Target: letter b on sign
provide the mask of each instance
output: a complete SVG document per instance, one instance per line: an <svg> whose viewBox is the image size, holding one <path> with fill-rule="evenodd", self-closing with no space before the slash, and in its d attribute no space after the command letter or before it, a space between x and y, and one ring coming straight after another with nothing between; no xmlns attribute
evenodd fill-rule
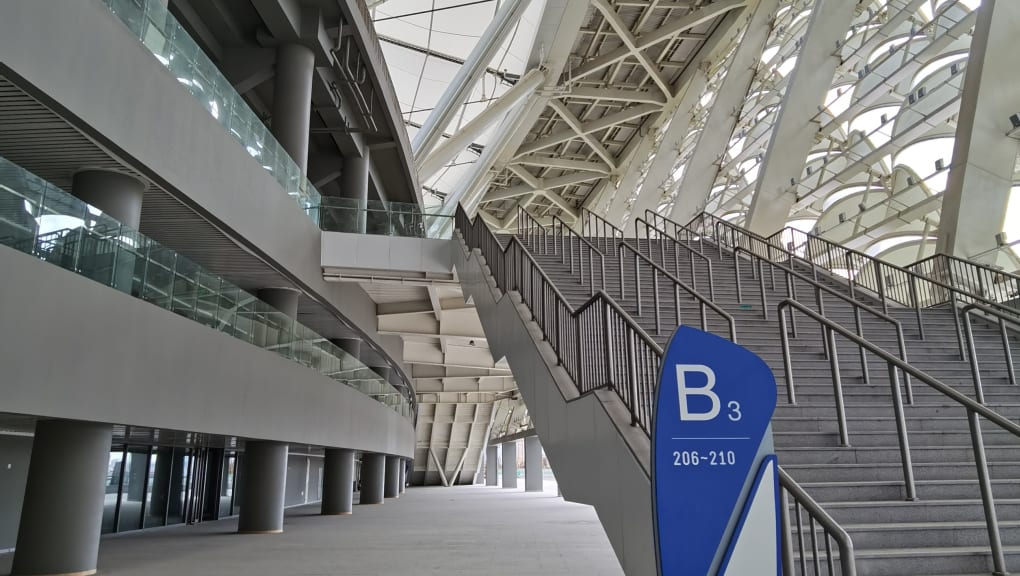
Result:
<svg viewBox="0 0 1020 576"><path fill-rule="evenodd" d="M720 411L720 398L712 391L716 383L715 373L707 366L695 364L677 364L676 368L680 417L681 421L710 421L717 417ZM690 403L690 397L704 397L710 404L710 409L706 411L692 411ZM690 372L704 375L706 382L701 386L692 386L687 383L687 376Z"/></svg>

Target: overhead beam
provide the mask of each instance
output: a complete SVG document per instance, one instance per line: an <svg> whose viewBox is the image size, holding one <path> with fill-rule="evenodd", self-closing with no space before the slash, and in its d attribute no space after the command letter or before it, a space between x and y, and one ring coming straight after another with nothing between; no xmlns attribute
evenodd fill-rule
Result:
<svg viewBox="0 0 1020 576"><path fill-rule="evenodd" d="M638 60L651 79L659 88L666 98L673 98L672 88L662 75L661 71L655 63L639 48L633 35L606 0L591 0L593 5L602 15L605 20L613 29L629 51L631 56Z"/></svg>
<svg viewBox="0 0 1020 576"><path fill-rule="evenodd" d="M661 94L651 91L622 88L602 87L572 87L569 92L560 97L565 98L570 98L590 100L597 100L655 104L661 106L666 104L667 98Z"/></svg>
<svg viewBox="0 0 1020 576"><path fill-rule="evenodd" d="M643 50L662 41L675 37L699 25L707 23L732 10L746 6L747 0L719 0L710 4L697 9L682 17L668 24L634 38L634 45L636 49ZM631 53L631 47L623 46L604 55L594 58L587 63L573 70L573 79L582 78L612 65L627 58Z"/></svg>
<svg viewBox="0 0 1020 576"><path fill-rule="evenodd" d="M505 0L485 30L462 67L461 67L412 141L412 151L414 158L422 158L429 154L438 143L443 130L448 126L464 102L519 20L531 0Z"/></svg>
<svg viewBox="0 0 1020 576"><path fill-rule="evenodd" d="M593 172L608 174L612 172L611 168L603 162L595 161L577 160L573 160L556 157L549 157L543 156L529 155L513 159L513 164L526 165L547 168Z"/></svg>
<svg viewBox="0 0 1020 576"><path fill-rule="evenodd" d="M583 138L593 133L661 110L661 105L643 104L629 107L617 112L586 122L580 122L560 101L551 101L550 105L569 125L570 129L558 131L547 136L540 138L521 147L517 153L522 154L529 154L570 140L579 137Z"/></svg>

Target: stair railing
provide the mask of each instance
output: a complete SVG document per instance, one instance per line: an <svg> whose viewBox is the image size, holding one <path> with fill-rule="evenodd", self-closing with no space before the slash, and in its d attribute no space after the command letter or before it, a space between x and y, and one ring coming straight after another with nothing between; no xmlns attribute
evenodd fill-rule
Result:
<svg viewBox="0 0 1020 576"><path fill-rule="evenodd" d="M582 394L605 388L613 390L629 410L632 424L650 436L655 387L664 351L607 293L600 291L575 311L531 256L521 239L513 237L505 248L480 217L472 221L459 206L455 216L456 225L469 249L479 251L499 288L505 293L516 290L556 355L558 365L562 366ZM781 548L784 574L794 574L793 534L789 514L789 502L792 497L797 523L802 576L809 575L800 510L806 510L809 516L814 564L820 566L814 522L822 526L827 566L833 568L834 556L829 540L835 540L842 576L856 576L856 561L851 537L779 466L783 543ZM581 342L589 349L602 352L582 356ZM537 281L541 286L537 296L532 289Z"/></svg>
<svg viewBox="0 0 1020 576"><path fill-rule="evenodd" d="M1012 353L1007 330L1007 323L1012 324L1015 328L1020 326L1020 322L1016 318L1005 315L993 309L977 303L971 303L961 308L961 314L964 320L964 330L967 346L966 350L969 357L972 375L976 387L979 391L983 388L977 351L971 320L971 314L984 314L983 319L988 320L988 315L997 319L1006 367L1010 384L1017 386L1016 375L1012 357Z"/></svg>
<svg viewBox="0 0 1020 576"><path fill-rule="evenodd" d="M715 288L713 266L711 259L699 251L671 236L663 229L642 218L638 218L634 220L635 234L635 241L639 249L641 248L641 229L643 228L648 247L648 254L651 258L653 254L651 243L654 230L659 240L659 251L660 261L665 268L666 264L666 240L672 242L674 246L674 274L679 278L679 251L681 247L688 252L692 287L698 291L697 272L694 259L699 258L706 265L708 273L709 295L711 300L715 301Z"/></svg>
<svg viewBox="0 0 1020 576"><path fill-rule="evenodd" d="M898 378L898 370L904 372L960 405L966 410L979 483L984 514L994 568L993 573L1007 574L987 461L987 456L981 431L980 418L984 418L1015 437L1020 438L1020 426L1004 416L984 406L983 392L976 386L977 400L972 399L937 379L892 355L882 348L854 334L843 326L820 315L798 302L788 299L779 304L780 331L787 385L793 386L793 367L790 361L789 340L784 311L788 308L795 308L803 314L828 327L829 345L835 350L834 342L836 333L886 362L888 370L907 500L918 500L917 495L906 421ZM839 384L840 371L837 359L831 363L835 398L839 421L841 439L849 440L841 388Z"/></svg>
<svg viewBox="0 0 1020 576"><path fill-rule="evenodd" d="M686 242L689 247L694 242L698 242L698 251L703 254L705 253L704 242L704 235L695 231L687 226L671 219L650 209L646 209L644 218L663 229L672 228L673 231L672 236L676 241Z"/></svg>
<svg viewBox="0 0 1020 576"><path fill-rule="evenodd" d="M611 253L618 239L623 240L625 236L624 231L604 218L592 212L586 208L582 208L580 217L582 222L582 234L595 239L597 244L601 246L604 253Z"/></svg>
<svg viewBox="0 0 1020 576"><path fill-rule="evenodd" d="M569 268L571 275L575 274L575 254L578 265L577 270L579 283L585 285L585 256L587 253L591 266L587 267L592 296L599 289L596 285L595 278L595 268L599 268L601 272L601 290L606 291L606 273L604 253L587 239L577 233L557 216L553 216L553 220L551 229L553 253L561 256L561 263L565 264L569 261ZM547 232L543 229L543 234Z"/></svg>
<svg viewBox="0 0 1020 576"><path fill-rule="evenodd" d="M975 302L1015 317L1020 314L1016 307L1007 303L1016 301L1005 288L991 289L987 287L1011 284L1020 288L1020 277L954 257L937 255L903 268L834 242L787 226L765 240L779 244L784 234L790 234L789 251L800 254L799 258L820 266L845 279L852 291L854 284L878 294L886 312L890 303L915 308L922 340L924 335L920 309L946 304L958 310L960 304ZM962 343L960 319L957 313L954 319L962 351ZM841 262L846 267L841 275L835 265ZM748 231L740 229L744 234L753 234ZM966 358L961 351L961 360Z"/></svg>
<svg viewBox="0 0 1020 576"><path fill-rule="evenodd" d="M562 366L582 394L608 388L616 392L630 411L632 424L650 434L652 400L661 362L662 350L646 332L605 292L600 290L575 310L534 259L525 244L514 235L505 248L480 217L472 221L459 206L454 220L468 247L481 252L499 289L505 293L516 292L530 311L532 318L555 353L558 365Z"/></svg>
<svg viewBox="0 0 1020 576"><path fill-rule="evenodd" d="M936 254L905 267L906 269L926 277L933 277L947 280L949 284L959 289L997 303L1003 304L1013 311L1014 317L1020 314L1020 276L981 264L943 254Z"/></svg>
<svg viewBox="0 0 1020 576"><path fill-rule="evenodd" d="M518 206L518 234L522 239L522 243L534 250L536 254L548 254L550 242L546 228L539 223L524 207Z"/></svg>
<svg viewBox="0 0 1020 576"><path fill-rule="evenodd" d="M780 466L779 471L780 499L780 510L783 534L782 549L783 575L803 575L812 574L820 576L822 560L818 544L818 532L820 528L828 575L836 575L835 560L830 539L835 541L839 554L840 576L857 576L853 541L848 533L798 484ZM798 551L800 571L795 570L793 545L794 541L790 515L792 510L796 522ZM807 529L810 535L810 547L806 549L804 537L805 528L803 518L803 513L807 513ZM814 571L809 570L807 562L810 556ZM790 498L794 500L791 508Z"/></svg>
<svg viewBox="0 0 1020 576"><path fill-rule="evenodd" d="M809 245L807 251L809 257L805 258L796 244L792 242L787 249L777 245L774 235L768 239L707 213L703 213L694 219L704 225L705 220L711 221L721 256L726 237L719 233L720 229L725 229L728 233L731 246L743 245L751 249L757 254L775 261L778 255L790 260L791 268L795 261L802 261L811 266L813 279L818 281L818 266L839 277L839 272L821 264L810 256L814 253ZM890 298L898 305L907 306L914 309L917 329L921 340L925 338L924 327L917 289L919 282L932 282L928 279L919 277L907 271L900 269L910 280L908 281L910 298L906 303L889 294L885 282L879 282L875 285L861 285L866 289L870 290L877 294L884 313L888 314ZM827 252L845 249L855 253L847 261L851 264L855 258L875 260L868 256L819 238L813 237L813 241L826 245ZM851 296L856 300L857 296L855 277L860 275L851 275L846 281ZM876 266L892 266L876 259ZM791 230L800 233L797 229L787 228ZM959 332L959 322L957 317L957 327ZM900 292L893 291L894 296Z"/></svg>
<svg viewBox="0 0 1020 576"><path fill-rule="evenodd" d="M680 306L680 291L684 291L698 303L702 330L708 331L708 309L712 310L728 324L729 337L732 342L737 343L736 325L734 318L722 308L672 274L625 240L618 245L618 268L620 280L620 300L626 299L626 279L624 275L624 253L628 251L634 255L633 274L638 316L643 316L643 292L641 278L640 261L652 267L652 280L653 302L657 335L662 333L659 281L660 275L674 284L673 290L676 324L680 325L682 321Z"/></svg>
<svg viewBox="0 0 1020 576"><path fill-rule="evenodd" d="M778 269L785 277L787 298L797 300L795 279L814 287L816 305L820 314L825 315L825 301L822 293L831 295L851 306L854 314L856 333L859 337L864 337L862 311L892 325L896 335L899 354L902 361L908 362L904 333L901 322L897 319L856 300L777 262L763 258L747 249L738 246L734 250L734 273L738 302L743 303L740 261L740 253L747 254L753 271L757 271L763 319L768 320L768 300L765 285L764 267L769 266L772 273L772 289L775 290L775 282L774 271ZM871 384L866 352L860 349L860 361L864 384ZM904 374L906 393L908 404L913 404L913 392L909 375ZM793 337L797 338L797 328L795 314L791 309L790 320ZM788 399L791 404L796 404L795 394L792 387L788 387ZM826 358L831 357L827 345L825 350ZM823 343L826 336L824 327L822 327Z"/></svg>

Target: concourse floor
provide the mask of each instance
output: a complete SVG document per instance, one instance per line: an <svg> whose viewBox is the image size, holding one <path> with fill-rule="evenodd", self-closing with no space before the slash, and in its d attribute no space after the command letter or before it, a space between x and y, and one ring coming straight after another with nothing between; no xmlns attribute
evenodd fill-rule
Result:
<svg viewBox="0 0 1020 576"><path fill-rule="evenodd" d="M356 506L352 516L319 517L317 504L287 510L283 535L237 535L236 518L190 526L177 526L103 537L100 549L99 574L115 576L179 576L183 574L210 576L296 576L513 575L622 576L622 571L592 507L565 502L551 493L530 493L486 486L409 488L398 500L372 506ZM9 574L11 555L0 556L0 575Z"/></svg>

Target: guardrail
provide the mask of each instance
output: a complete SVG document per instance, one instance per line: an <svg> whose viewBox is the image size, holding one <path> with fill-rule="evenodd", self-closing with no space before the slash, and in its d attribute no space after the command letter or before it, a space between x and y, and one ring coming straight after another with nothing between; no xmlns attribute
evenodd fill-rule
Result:
<svg viewBox="0 0 1020 576"><path fill-rule="evenodd" d="M820 315L798 302L786 299L777 306L780 319L780 336L783 349L784 365L788 375L787 385L792 385L792 364L789 360L789 339L784 311L788 308L795 308L802 314L825 326L827 330L826 344L830 347L833 360L831 364L834 396L838 414L841 438L849 438L840 382L840 369L835 356L835 335L839 335L886 362L888 370L906 495L908 500L917 500L917 495L909 439L898 376L898 370L908 374L958 404L966 410L975 460L982 502L994 569L992 573L1007 574L984 444L979 417L989 421L1016 437L1020 439L1020 426L1004 416L984 406L984 396L981 387L975 382L976 400L970 398L946 384L894 356L883 349L854 334L843 326Z"/></svg>
<svg viewBox="0 0 1020 576"><path fill-rule="evenodd" d="M480 217L473 220L458 206L455 223L468 249L479 252L499 289L505 293L516 292L531 312L532 317L556 355L557 363L564 368L582 394L601 389L613 390L629 410L632 424L650 435L655 386L664 351L606 292L600 291L575 310L540 268L521 240L513 236L505 248ZM856 576L855 554L851 537L779 466L783 543L781 550L784 574L795 574L794 536L790 518L790 509L795 513L801 575L808 576L807 562L809 558L816 568L820 567L823 557L817 546L818 525L824 540L824 560L832 575L837 556L843 576ZM807 514L812 549L805 548L802 512ZM581 341L590 352L582 357ZM831 540L836 543L836 551L832 551Z"/></svg>
<svg viewBox="0 0 1020 576"><path fill-rule="evenodd" d="M651 242L654 231L660 241L659 245L660 261L665 268L666 264L666 239L674 244L674 274L679 277L679 248L687 249L692 286L696 291L698 287L697 279L698 275L695 263L696 258L701 260L707 268L710 299L715 300L715 286L713 266L711 259L698 250L669 235L665 230L642 218L636 218L634 222L635 232L635 241L641 248L641 241L640 231L643 227L648 246L649 256L653 254Z"/></svg>
<svg viewBox="0 0 1020 576"><path fill-rule="evenodd" d="M569 269L571 274L575 274L575 253L577 257L577 273L580 284L585 285L585 254L589 256L588 278L592 295L597 289L595 278L596 260L598 269L600 270L601 290L606 291L606 270L604 253L587 239L578 234L557 216L553 216L552 228L551 232L553 237L552 242L554 253L561 255L561 263L567 264L568 260L567 254L569 253Z"/></svg>

